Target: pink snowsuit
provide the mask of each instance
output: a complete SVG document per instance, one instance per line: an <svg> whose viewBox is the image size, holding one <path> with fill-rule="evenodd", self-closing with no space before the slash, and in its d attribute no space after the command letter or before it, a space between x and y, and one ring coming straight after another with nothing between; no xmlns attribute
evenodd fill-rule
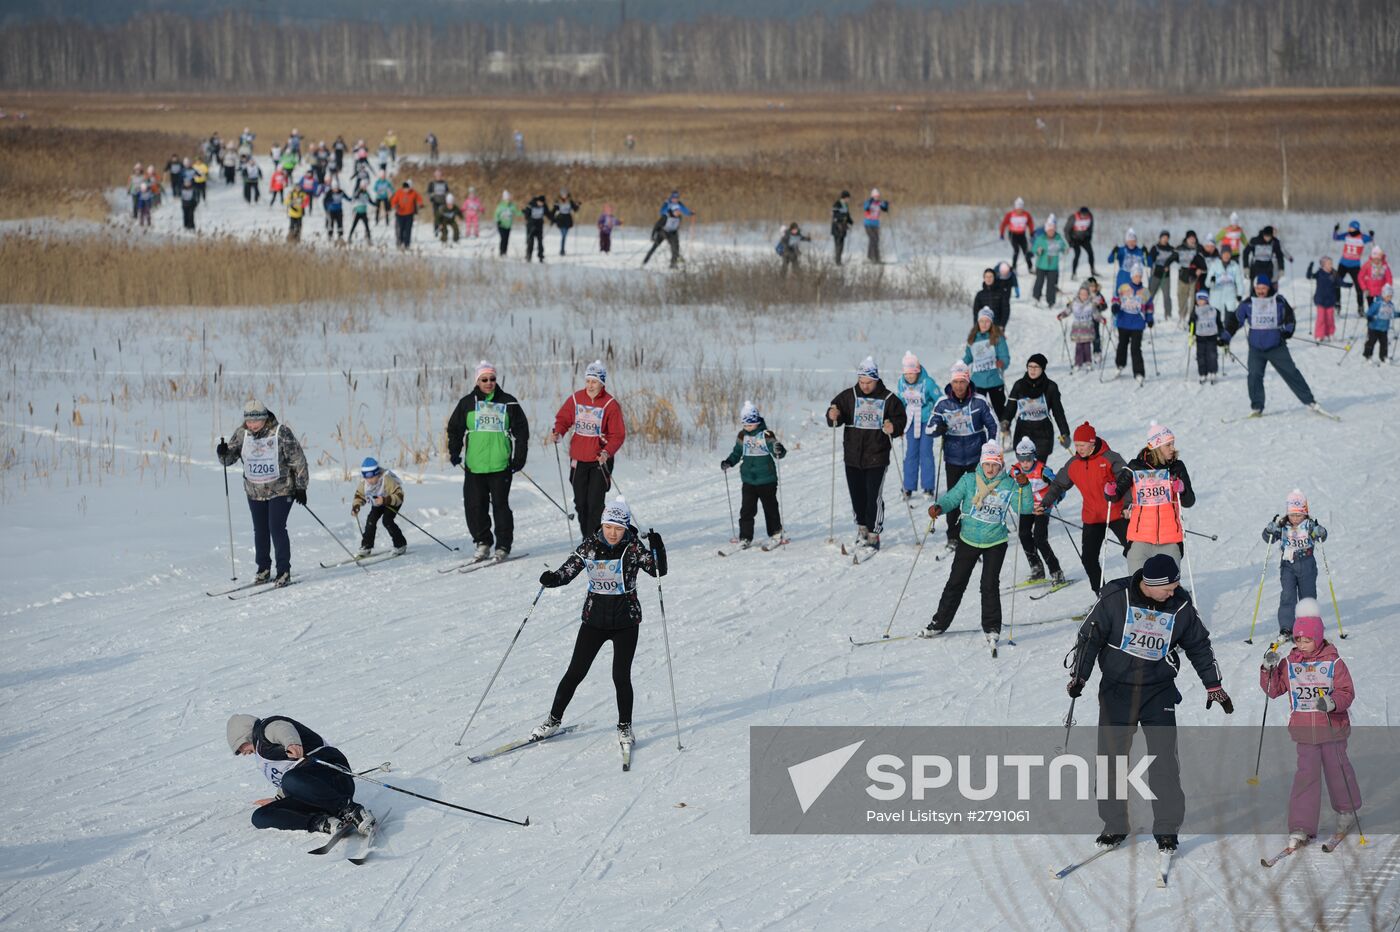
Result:
<svg viewBox="0 0 1400 932"><path fill-rule="evenodd" d="M1288 695L1293 709L1289 721L1289 735L1296 742L1297 766L1289 800L1289 832L1305 832L1311 837L1317 835L1322 782L1325 776L1330 803L1334 812L1353 812L1361 806L1360 792L1355 773L1345 751L1351 725L1347 711L1355 697L1353 682L1348 669L1331 642L1325 640L1308 656L1295 647L1282 664L1260 670L1260 685L1270 698ZM1301 699L1310 688L1302 683L1302 675L1309 664L1330 665L1331 687L1327 692L1337 705L1331 713L1297 708Z"/></svg>
<svg viewBox="0 0 1400 932"><path fill-rule="evenodd" d="M479 237L479 220L482 206L480 199L473 194L467 197L463 203L463 214L464 236Z"/></svg>
<svg viewBox="0 0 1400 932"><path fill-rule="evenodd" d="M1369 260L1362 265L1358 278L1360 286L1366 293L1368 299L1367 304L1379 297L1385 284L1393 284L1392 270L1383 257L1378 261L1374 259Z"/></svg>

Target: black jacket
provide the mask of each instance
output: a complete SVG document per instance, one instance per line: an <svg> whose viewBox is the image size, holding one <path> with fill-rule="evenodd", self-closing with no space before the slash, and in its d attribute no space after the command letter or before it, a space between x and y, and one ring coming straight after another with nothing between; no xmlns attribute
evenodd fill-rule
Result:
<svg viewBox="0 0 1400 932"><path fill-rule="evenodd" d="M900 436L906 428L907 416L903 402L886 387L882 380L878 382L869 395L863 394L857 385L844 390L829 403L838 409L838 418L833 422L828 415L828 424L833 427L847 425L843 438L844 462L846 466L862 469L885 468L889 465L892 436L884 433L882 429L884 419L893 424L893 436ZM871 398L883 401L881 424L873 428L854 428L855 404L857 398Z"/></svg>
<svg viewBox="0 0 1400 932"><path fill-rule="evenodd" d="M285 747L266 738L265 729L271 723L281 721L289 723L300 734L304 756L308 756L326 746L321 736L302 724L286 716L274 715L267 718L257 720L253 728L252 737L255 753L266 760L281 761L289 760Z"/></svg>
<svg viewBox="0 0 1400 932"><path fill-rule="evenodd" d="M1266 242L1262 235L1255 235L1247 244L1241 260L1251 278L1256 278L1262 273L1276 279L1285 268L1285 257L1283 249L1277 235Z"/></svg>
<svg viewBox="0 0 1400 932"><path fill-rule="evenodd" d="M562 229L571 229L575 222L575 216L581 205L570 197L569 199L557 199L551 211L551 218L555 225Z"/></svg>
<svg viewBox="0 0 1400 932"><path fill-rule="evenodd" d="M1101 689L1114 685L1141 687L1170 683L1175 677L1180 664L1178 650L1183 651L1207 690L1221 685L1221 674L1211 645L1210 634L1196 610L1189 591L1180 585L1165 603L1149 599L1140 588L1141 570L1130 578L1115 579L1105 584L1094 607L1081 625L1073 655L1072 676L1087 682L1097 661L1102 677ZM1175 616L1165 659L1151 660L1133 655L1121 648L1129 607L1170 613Z"/></svg>
<svg viewBox="0 0 1400 932"><path fill-rule="evenodd" d="M493 401L509 406L509 432L511 436L511 452L509 468L512 473L523 469L528 454L529 438L529 426L523 407L515 397L501 388L498 384ZM466 444L470 442L466 429L468 412L475 410L477 400L486 400L486 395L475 385L472 391L460 399L447 423L447 443L449 459L465 458Z"/></svg>
<svg viewBox="0 0 1400 932"><path fill-rule="evenodd" d="M985 285L977 292L972 301L972 313L974 327L976 323L976 317L982 307L990 307L994 313L994 323L1004 329L1009 321L1010 309L1010 288L1002 286L995 279L994 271L994 283L989 286Z"/></svg>
<svg viewBox="0 0 1400 932"><path fill-rule="evenodd" d="M1022 420L1018 415L1015 440L1019 440L1020 436L1033 430L1049 429L1051 418L1059 428L1059 435L1069 435L1070 429L1062 405L1058 385L1042 372L1041 376L1034 380L1025 374L1015 381L1007 397L1011 401L1044 397L1050 417L1043 420Z"/></svg>
<svg viewBox="0 0 1400 932"><path fill-rule="evenodd" d="M553 221L554 213L544 196L536 196L527 203L523 211L527 227L542 229L546 221Z"/></svg>
<svg viewBox="0 0 1400 932"><path fill-rule="evenodd" d="M587 568L586 561L600 561L621 560L622 582L625 592L617 594L588 591L582 610L582 622L598 628L615 630L639 625L642 619L641 610L636 591L636 583L639 570L658 577L664 575L665 557L664 545L656 551L655 560L648 544L638 536L636 528L629 527L617 545L608 545L601 528L578 546L557 571L547 572L540 580L546 588L565 586Z"/></svg>
<svg viewBox="0 0 1400 932"><path fill-rule="evenodd" d="M834 237L841 238L845 237L854 223L848 205L838 198L832 206L831 232Z"/></svg>
<svg viewBox="0 0 1400 932"><path fill-rule="evenodd" d="M1178 260L1177 249L1169 243L1164 245L1159 242L1152 244L1147 253L1147 258L1153 277L1163 277L1169 275L1169 267Z"/></svg>

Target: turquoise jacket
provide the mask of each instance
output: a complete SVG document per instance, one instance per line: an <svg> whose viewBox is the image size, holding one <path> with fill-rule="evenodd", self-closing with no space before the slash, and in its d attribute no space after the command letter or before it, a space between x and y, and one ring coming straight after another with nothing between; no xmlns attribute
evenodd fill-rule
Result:
<svg viewBox="0 0 1400 932"><path fill-rule="evenodd" d="M932 417L934 405L942 398L942 391L922 365L914 383L907 382L902 374L893 384L891 391L898 396L905 406L908 417L906 431L906 436L911 439L918 439L929 432L928 423Z"/></svg>
<svg viewBox="0 0 1400 932"><path fill-rule="evenodd" d="M954 509L961 509L960 540L977 548L988 548L1005 543L1008 537L1006 522L1007 513L1015 506L1019 490L1028 499L1031 495L1029 488L1020 487L1004 468L994 483L994 490L985 497L980 507L974 505L973 501L977 488L976 480L979 472L985 477L984 467L979 464L976 470L964 474L955 485L937 500L937 505L944 514Z"/></svg>
<svg viewBox="0 0 1400 932"><path fill-rule="evenodd" d="M963 361L972 367L972 384L984 390L1004 386L1003 371L1010 363L1009 347L1004 334L996 344L994 356L987 359L1002 362L1001 368L993 365L980 371L974 359L973 349L976 344L989 342L989 336L984 333L978 333L973 342L965 348ZM986 351L979 349L979 354Z"/></svg>

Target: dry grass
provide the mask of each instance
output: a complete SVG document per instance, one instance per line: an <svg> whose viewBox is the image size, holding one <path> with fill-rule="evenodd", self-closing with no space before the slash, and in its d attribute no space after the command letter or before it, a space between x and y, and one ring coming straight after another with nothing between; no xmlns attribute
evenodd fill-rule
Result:
<svg viewBox="0 0 1400 932"><path fill-rule="evenodd" d="M249 125L259 134L258 153L296 125L309 140L366 137L373 145L389 127L398 131L402 153L422 153L426 131L439 135L444 153L471 151L485 157L481 163L448 169L456 188L474 183L490 205L503 187L520 195L567 186L585 205L585 218L609 200L635 225L649 223L664 193L677 186L705 221L815 222L842 186L860 194L875 184L897 204L1003 204L1016 195L1059 212L1085 201L1098 208L1283 206L1283 151L1287 152L1289 206L1296 209L1392 209L1400 205L1400 161L1378 157L1393 146L1392 126L1400 116L1400 92L1275 92L1263 98L1254 93L1191 97L1118 94L1100 99L1077 94L1046 94L1030 100L1012 95L798 95L782 100L741 95L435 99L144 97L32 94L19 99L35 122L50 126L105 128L206 137L216 128L227 138ZM508 133L523 130L532 159L515 161ZM132 160L113 156L104 183L120 184ZM629 154L622 143L629 132L637 136L637 149Z"/></svg>
<svg viewBox="0 0 1400 932"><path fill-rule="evenodd" d="M185 306L214 307L292 304L406 294L420 297L443 290L450 280L444 272L424 264L367 260L363 257L319 253L273 241L204 236L192 242L133 243L104 236L58 237L13 235L0 237L0 266L11 271L0 303L116 308Z"/></svg>

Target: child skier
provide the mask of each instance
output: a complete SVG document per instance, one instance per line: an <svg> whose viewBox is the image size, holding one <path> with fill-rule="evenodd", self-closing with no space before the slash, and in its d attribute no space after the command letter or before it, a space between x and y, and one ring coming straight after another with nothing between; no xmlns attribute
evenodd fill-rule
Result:
<svg viewBox="0 0 1400 932"><path fill-rule="evenodd" d="M648 531L644 543L632 523L631 511L620 495L604 510L599 529L584 539L558 570L546 570L538 579L544 588L562 587L586 570L588 587L582 610L582 621L569 664L558 686L548 718L531 732L530 739L537 742L558 732L564 712L603 644L613 642L612 672L618 713L618 741L628 755L635 738L631 727L633 699L631 672L642 615L636 588L638 570L659 578L667 574L666 549L659 533Z"/></svg>
<svg viewBox="0 0 1400 932"><path fill-rule="evenodd" d="M480 218L482 210L482 203L477 194L474 186L469 186L467 196L462 205L463 221L463 235L473 238L479 238Z"/></svg>
<svg viewBox="0 0 1400 932"><path fill-rule="evenodd" d="M1030 569L1026 583L1037 583L1045 581L1048 566L1051 584L1056 587L1068 585L1056 556L1048 541L1050 516L1042 511L1037 513L1036 505L1042 501L1049 483L1055 475L1038 456L1036 445L1029 437L1024 437L1016 445L1016 462L1010 469L1011 476L1021 487L1015 495L1015 510L1019 516L1018 535Z"/></svg>
<svg viewBox="0 0 1400 932"><path fill-rule="evenodd" d="M902 378L897 384L897 390L905 407L907 424L905 432L905 453L903 467L903 498L908 501L919 482L922 472L922 486L926 496L931 499L937 495L937 481L933 448L935 438L929 424L936 404L942 396L941 390L911 351L906 351L902 359Z"/></svg>
<svg viewBox="0 0 1400 932"><path fill-rule="evenodd" d="M1392 271L1386 260L1384 251L1378 246L1373 246L1370 255L1370 260L1361 267L1358 278L1361 291L1358 295L1359 315L1365 315L1368 303L1379 297L1384 286L1393 283Z"/></svg>
<svg viewBox="0 0 1400 932"><path fill-rule="evenodd" d="M1203 290L1197 292L1195 305L1189 316L1189 332L1195 340L1199 383L1204 384L1208 381L1213 384L1217 381L1219 368L1218 339L1223 324L1220 310L1210 305L1210 292Z"/></svg>
<svg viewBox="0 0 1400 932"><path fill-rule="evenodd" d="M1090 297L1094 304L1098 314L1094 322L1093 354L1095 361L1099 360L1102 354L1102 334L1104 325L1106 321L1104 314L1109 310L1109 304L1106 296L1102 293L1101 286L1096 277L1091 277L1084 281L1090 292Z"/></svg>
<svg viewBox="0 0 1400 932"><path fill-rule="evenodd" d="M1010 358L1009 348L1002 331L994 322L994 313L990 307L979 310L976 324L967 337L962 361L971 367L972 383L976 392L989 400L994 410L1003 433L1009 430L1009 419L1005 395L1003 371L1009 364Z"/></svg>
<svg viewBox="0 0 1400 932"><path fill-rule="evenodd" d="M1331 807L1337 815L1337 831L1323 847L1329 851L1356 825L1356 811L1361 803L1355 772L1345 752L1350 730L1348 710L1356 698L1353 681L1335 646L1325 639L1320 607L1314 598L1299 600L1291 627L1295 644L1285 658L1274 645L1265 655L1260 672L1260 686L1270 698L1288 694L1291 708L1288 730L1297 747L1297 765L1289 800L1289 840L1283 854L1292 854L1318 833L1322 782L1325 777Z"/></svg>
<svg viewBox="0 0 1400 932"><path fill-rule="evenodd" d="M1077 370L1081 367L1092 368L1093 349L1101 317L1088 287L1081 286L1073 300L1067 302L1066 308L1057 315L1057 320L1063 320L1067 317L1071 318L1069 338L1075 349L1072 372Z"/></svg>
<svg viewBox="0 0 1400 932"><path fill-rule="evenodd" d="M1328 342L1335 333L1335 313L1340 301L1340 290L1339 277L1334 269L1331 257L1325 255L1318 261L1316 272L1312 263L1307 267L1306 277L1316 282L1313 299L1315 308L1314 338L1321 342Z"/></svg>
<svg viewBox="0 0 1400 932"><path fill-rule="evenodd" d="M1313 552L1314 543L1324 542L1328 536L1325 528L1309 516L1307 498L1296 488L1287 497L1285 514L1275 516L1261 534L1266 544L1281 543L1280 572L1281 589L1278 616L1280 637L1291 637L1295 606L1300 599L1312 599L1316 597L1317 564Z"/></svg>
<svg viewBox="0 0 1400 932"><path fill-rule="evenodd" d="M764 544L764 550L782 543L782 524L777 496L778 478L776 460L785 457L786 450L766 424L753 402L745 401L741 410L741 426L733 450L720 464L720 468L726 471L736 464L740 465L741 487L741 506L739 518L739 545L742 550L751 547L758 504L762 502L769 541Z"/></svg>
<svg viewBox="0 0 1400 932"><path fill-rule="evenodd" d="M615 229L623 224L614 211L612 203L605 203L596 224L599 238L599 251L605 254L610 253L612 234Z"/></svg>
<svg viewBox="0 0 1400 932"><path fill-rule="evenodd" d="M447 244L449 228L451 231L453 244L460 242L461 232L458 222L462 215L461 209L456 205L454 195L449 193L445 197L443 204L437 214L439 240L443 243Z"/></svg>
<svg viewBox="0 0 1400 932"><path fill-rule="evenodd" d="M777 246L777 250L782 259L782 272L785 278L791 271L797 270L800 256L800 244L804 242L810 242L810 238L801 232L799 224L794 220L785 230Z"/></svg>
<svg viewBox="0 0 1400 932"><path fill-rule="evenodd" d="M366 520L358 558L369 557L373 550L377 525L381 521L391 537L394 555L406 553L407 543L394 518L403 506L404 492L401 482L392 471L384 470L374 457L365 457L361 466L362 479L354 494L351 510L352 515L358 517L359 512L366 503L370 503L371 509Z"/></svg>
<svg viewBox="0 0 1400 932"><path fill-rule="evenodd" d="M1380 295L1374 299L1365 314L1368 319L1368 332L1363 354L1364 359L1370 360L1373 348L1379 343L1379 357L1375 364L1379 366L1388 361L1388 333L1391 322L1396 316L1393 284L1387 283L1382 286Z"/></svg>

